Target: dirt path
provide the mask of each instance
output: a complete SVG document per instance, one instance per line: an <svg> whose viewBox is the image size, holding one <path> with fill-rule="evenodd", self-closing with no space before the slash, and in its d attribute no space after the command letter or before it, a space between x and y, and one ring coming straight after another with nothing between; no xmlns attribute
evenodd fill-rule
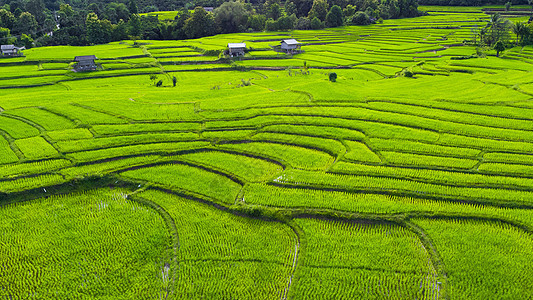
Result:
<svg viewBox="0 0 533 300"><path fill-rule="evenodd" d="M300 234L299 234L297 229L290 224L287 224L291 229L294 233L296 237L296 242L295 247L294 258L292 264L292 270L290 275L288 281L287 285L283 293L281 298L282 300L286 300L288 297L295 271L298 264L298 260L300 252Z"/></svg>

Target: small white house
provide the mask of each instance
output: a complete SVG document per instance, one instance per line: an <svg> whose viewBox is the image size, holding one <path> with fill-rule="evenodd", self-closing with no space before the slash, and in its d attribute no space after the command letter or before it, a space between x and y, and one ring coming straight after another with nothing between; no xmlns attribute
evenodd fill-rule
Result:
<svg viewBox="0 0 533 300"><path fill-rule="evenodd" d="M25 47L20 47L20 48L13 45L1 45L0 47L2 55L7 56L16 56L20 54L20 51L25 49Z"/></svg>
<svg viewBox="0 0 533 300"><path fill-rule="evenodd" d="M294 39L289 39L281 41L281 49L287 53L292 53L296 51L299 51L301 47L301 44L297 41Z"/></svg>
<svg viewBox="0 0 533 300"><path fill-rule="evenodd" d="M232 57L240 56L244 56L246 47L246 44L244 43L228 43L228 54Z"/></svg>

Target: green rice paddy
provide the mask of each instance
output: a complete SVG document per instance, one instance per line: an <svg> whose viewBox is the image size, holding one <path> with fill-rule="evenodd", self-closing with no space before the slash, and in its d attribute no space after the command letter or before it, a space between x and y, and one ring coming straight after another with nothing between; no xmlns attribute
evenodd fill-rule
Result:
<svg viewBox="0 0 533 300"><path fill-rule="evenodd" d="M0 58L0 299L488 299L527 299L531 297L533 241L533 46L510 48L497 58L491 49L484 58L475 58L476 48L464 43L472 38L472 26L483 26L489 17L478 8L424 7L429 15L411 19L387 20L380 24L308 31L227 34L193 40L124 42L86 47L45 47L26 50L23 58ZM97 72L77 73L71 70L73 57L95 54L101 67ZM246 42L251 51L236 61L212 54L224 50L228 42ZM302 41L304 53L289 56L271 49L286 37ZM337 82L328 81L331 72L337 73ZM401 76L406 70L413 74L412 78Z"/></svg>

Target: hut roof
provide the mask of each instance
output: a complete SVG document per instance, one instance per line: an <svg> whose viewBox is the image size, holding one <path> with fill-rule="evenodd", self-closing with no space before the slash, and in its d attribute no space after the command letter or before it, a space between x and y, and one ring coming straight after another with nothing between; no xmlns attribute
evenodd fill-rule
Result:
<svg viewBox="0 0 533 300"><path fill-rule="evenodd" d="M246 44L244 43L228 43L228 48L246 48Z"/></svg>
<svg viewBox="0 0 533 300"><path fill-rule="evenodd" d="M288 39L281 41L285 43L288 45L296 45L300 44L299 42L294 39Z"/></svg>
<svg viewBox="0 0 533 300"><path fill-rule="evenodd" d="M91 60L95 60L97 59L95 55L88 55L86 56L76 56L74 59L75 63L76 62Z"/></svg>
<svg viewBox="0 0 533 300"><path fill-rule="evenodd" d="M0 48L2 51L9 50L14 50L16 47L13 45L1 45Z"/></svg>

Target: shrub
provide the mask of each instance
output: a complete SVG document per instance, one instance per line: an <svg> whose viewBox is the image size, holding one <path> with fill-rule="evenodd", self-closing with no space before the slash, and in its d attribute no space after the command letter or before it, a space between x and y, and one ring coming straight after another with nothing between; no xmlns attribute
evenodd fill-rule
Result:
<svg viewBox="0 0 533 300"><path fill-rule="evenodd" d="M351 22L356 25L368 25L372 24L372 22L369 16L364 12L358 11L360 12L355 13L353 17L352 18Z"/></svg>
<svg viewBox="0 0 533 300"><path fill-rule="evenodd" d="M279 30L279 27L277 22L272 19L267 19L265 27L266 31L275 31Z"/></svg>
<svg viewBox="0 0 533 300"><path fill-rule="evenodd" d="M161 87L163 83L162 79L161 81L160 79L156 84L157 87Z"/></svg>
<svg viewBox="0 0 533 300"><path fill-rule="evenodd" d="M337 76L338 75L334 72L333 72L329 74L329 80L332 82L336 82Z"/></svg>
<svg viewBox="0 0 533 300"><path fill-rule="evenodd" d="M324 28L324 23L319 19L316 17L314 17L311 21L311 29L320 29Z"/></svg>
<svg viewBox="0 0 533 300"><path fill-rule="evenodd" d="M341 9L338 5L334 5L327 14L326 17L326 22L329 27L335 27L342 26L343 24L343 13Z"/></svg>
<svg viewBox="0 0 533 300"><path fill-rule="evenodd" d="M311 29L311 21L309 18L305 17L300 17L297 22L296 25L296 29L304 30Z"/></svg>

